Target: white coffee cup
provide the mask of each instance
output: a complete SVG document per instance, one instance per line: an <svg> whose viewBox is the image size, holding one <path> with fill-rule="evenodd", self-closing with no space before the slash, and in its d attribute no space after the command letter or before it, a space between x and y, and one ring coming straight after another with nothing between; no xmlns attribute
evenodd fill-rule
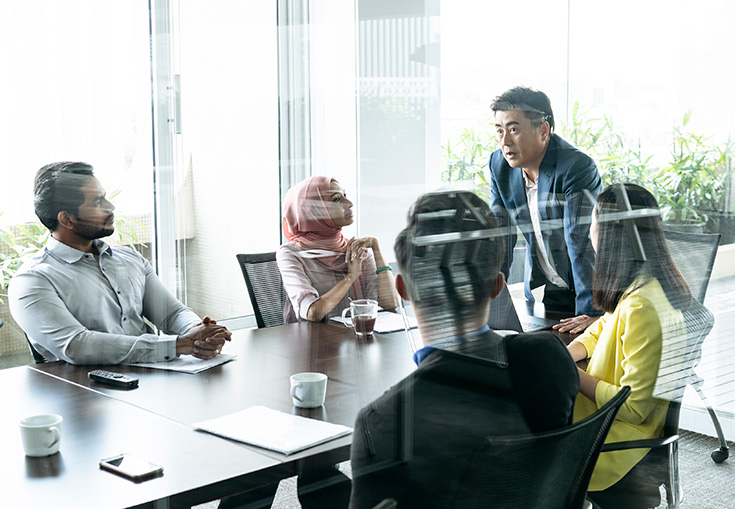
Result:
<svg viewBox="0 0 735 509"><path fill-rule="evenodd" d="M327 382L328 377L325 374L313 372L305 372L292 375L290 378L290 383L291 387L290 392L293 403L296 407L303 408L316 408L322 405L325 401Z"/></svg>
<svg viewBox="0 0 735 509"><path fill-rule="evenodd" d="M32 416L22 419L19 424L24 449L27 456L36 457L42 457L52 455L58 452L60 444L63 418L59 415L53 414L45 414Z"/></svg>

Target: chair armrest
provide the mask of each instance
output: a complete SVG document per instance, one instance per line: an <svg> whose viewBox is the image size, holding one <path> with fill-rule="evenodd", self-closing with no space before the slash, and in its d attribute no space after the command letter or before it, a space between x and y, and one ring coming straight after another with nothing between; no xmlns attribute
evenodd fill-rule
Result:
<svg viewBox="0 0 735 509"><path fill-rule="evenodd" d="M671 435L665 437L649 439L638 440L619 442L604 444L601 450L603 452L641 448L651 448L664 446L672 443L678 441L680 435Z"/></svg>

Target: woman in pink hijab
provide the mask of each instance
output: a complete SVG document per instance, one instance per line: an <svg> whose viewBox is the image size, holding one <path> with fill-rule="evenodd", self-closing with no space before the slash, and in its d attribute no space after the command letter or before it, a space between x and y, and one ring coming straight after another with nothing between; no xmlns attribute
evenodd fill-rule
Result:
<svg viewBox="0 0 735 509"><path fill-rule="evenodd" d="M343 189L335 179L322 176L311 176L288 190L284 202L283 230L288 242L280 247L277 253L277 261L288 297L284 312L284 321L289 323L301 320L318 321L341 314L342 310L348 307L350 300L366 298L377 300L384 309L393 309L398 306L391 269L384 261L377 239L370 237L346 239L340 229L354 222L352 204L347 198Z"/></svg>

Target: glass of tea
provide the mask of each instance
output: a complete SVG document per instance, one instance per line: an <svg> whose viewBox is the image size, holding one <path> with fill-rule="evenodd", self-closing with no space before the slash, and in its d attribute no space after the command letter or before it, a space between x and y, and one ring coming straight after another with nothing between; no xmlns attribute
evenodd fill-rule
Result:
<svg viewBox="0 0 735 509"><path fill-rule="evenodd" d="M362 336L372 335L378 311L378 302L370 299L351 300L350 307L342 311L342 318L346 325L354 328L357 335ZM350 316L347 316L349 312Z"/></svg>

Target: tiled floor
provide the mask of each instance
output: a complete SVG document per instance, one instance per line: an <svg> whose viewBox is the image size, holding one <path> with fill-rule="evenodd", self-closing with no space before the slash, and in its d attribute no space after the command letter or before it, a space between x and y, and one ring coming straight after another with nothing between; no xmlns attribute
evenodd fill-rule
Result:
<svg viewBox="0 0 735 509"><path fill-rule="evenodd" d="M726 435L730 439L735 433L735 377L735 275L710 281L704 305L715 315L715 325L703 344L702 351L702 359L696 371L704 380L703 389L707 397L720 416L720 420ZM695 392L687 390L683 404L700 408L704 408L700 399Z"/></svg>
<svg viewBox="0 0 735 509"><path fill-rule="evenodd" d="M703 358L698 371L705 380L708 395L717 406L735 413L735 275L727 278L715 280L710 283L705 304L715 316L715 326L703 345Z"/></svg>

